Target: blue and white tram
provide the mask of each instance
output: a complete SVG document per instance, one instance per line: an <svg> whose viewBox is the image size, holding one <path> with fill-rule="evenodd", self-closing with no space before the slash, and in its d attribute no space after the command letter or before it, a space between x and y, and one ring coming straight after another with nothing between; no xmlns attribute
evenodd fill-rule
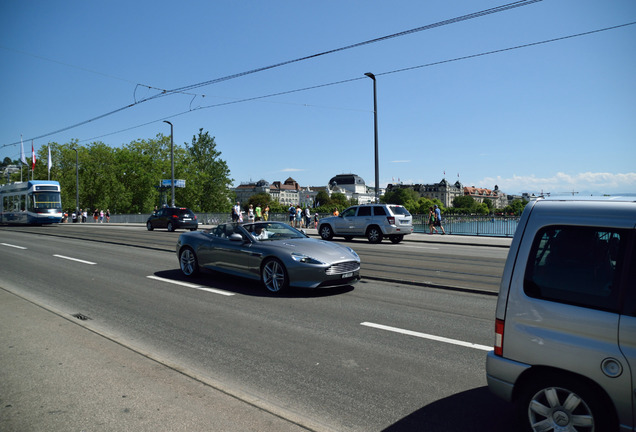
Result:
<svg viewBox="0 0 636 432"><path fill-rule="evenodd" d="M63 217L61 202L60 184L56 181L35 181L29 181L0 185L0 223L5 224L35 224L37 225L59 223Z"/></svg>

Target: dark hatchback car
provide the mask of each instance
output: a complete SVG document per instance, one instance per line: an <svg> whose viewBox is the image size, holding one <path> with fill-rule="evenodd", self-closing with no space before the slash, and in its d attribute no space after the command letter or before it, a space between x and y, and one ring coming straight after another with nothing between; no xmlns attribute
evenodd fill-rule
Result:
<svg viewBox="0 0 636 432"><path fill-rule="evenodd" d="M183 208L165 207L156 211L148 218L146 226L148 230L152 230L156 228L165 228L169 231L173 231L176 229L187 229L194 231L198 229L198 223L196 215L189 208Z"/></svg>

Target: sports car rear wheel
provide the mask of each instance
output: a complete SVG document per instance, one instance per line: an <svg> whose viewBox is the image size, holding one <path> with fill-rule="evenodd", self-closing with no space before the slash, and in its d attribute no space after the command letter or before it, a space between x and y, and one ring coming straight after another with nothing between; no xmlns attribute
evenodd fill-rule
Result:
<svg viewBox="0 0 636 432"><path fill-rule="evenodd" d="M278 260L273 258L268 260L262 265L261 272L261 280L266 289L275 293L283 291L288 287L289 280L285 266Z"/></svg>
<svg viewBox="0 0 636 432"><path fill-rule="evenodd" d="M196 255L193 250L188 247L186 247L180 250L179 256L180 268L182 272L185 276L192 276L198 273L199 269L198 262Z"/></svg>

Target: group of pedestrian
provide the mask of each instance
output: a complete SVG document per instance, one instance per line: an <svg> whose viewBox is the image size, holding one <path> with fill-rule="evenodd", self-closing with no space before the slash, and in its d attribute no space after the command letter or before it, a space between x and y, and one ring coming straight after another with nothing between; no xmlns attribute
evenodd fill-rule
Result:
<svg viewBox="0 0 636 432"><path fill-rule="evenodd" d="M100 210L96 208L93 213L93 218L95 223L103 223L104 219L105 217L107 222L111 221L110 220L110 211L107 209L105 213L103 209Z"/></svg>
<svg viewBox="0 0 636 432"><path fill-rule="evenodd" d="M428 220L429 230L429 234L433 234L433 232L438 233L437 228L440 228L442 232L442 236L446 234L444 228L441 223L442 222L441 211L438 206L439 205L434 205L434 207L429 207Z"/></svg>
<svg viewBox="0 0 636 432"><path fill-rule="evenodd" d="M247 219L249 222L260 221L262 220L267 221L269 220L269 213L270 209L267 205L264 210L258 203L255 208L254 205L250 204L247 211ZM232 207L231 214L231 218L233 222L241 223L244 221L243 214L244 213L240 206L240 202L237 201L235 205Z"/></svg>
<svg viewBox="0 0 636 432"><path fill-rule="evenodd" d="M307 228L311 227L312 216L310 207L301 208L300 205L295 206L291 205L288 210L289 214L289 219L290 225L296 228ZM314 226L317 227L318 215L316 212L313 218L314 218Z"/></svg>
<svg viewBox="0 0 636 432"><path fill-rule="evenodd" d="M72 210L64 214L63 222L66 222L69 214L71 215L70 218L73 223L86 223L88 216L88 211L85 209L79 209L79 211ZM93 218L95 223L103 223L105 218L107 224L110 220L110 212L108 208L106 211L102 210L96 209L93 213Z"/></svg>

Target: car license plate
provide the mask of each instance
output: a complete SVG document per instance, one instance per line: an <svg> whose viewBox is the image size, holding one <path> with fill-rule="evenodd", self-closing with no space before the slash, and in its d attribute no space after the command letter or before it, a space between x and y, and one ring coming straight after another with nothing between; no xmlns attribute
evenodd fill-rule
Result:
<svg viewBox="0 0 636 432"><path fill-rule="evenodd" d="M353 272L349 272L341 275L342 278L349 278L353 276L354 274Z"/></svg>
<svg viewBox="0 0 636 432"><path fill-rule="evenodd" d="M183 221L191 221L191 218L183 218Z"/></svg>

